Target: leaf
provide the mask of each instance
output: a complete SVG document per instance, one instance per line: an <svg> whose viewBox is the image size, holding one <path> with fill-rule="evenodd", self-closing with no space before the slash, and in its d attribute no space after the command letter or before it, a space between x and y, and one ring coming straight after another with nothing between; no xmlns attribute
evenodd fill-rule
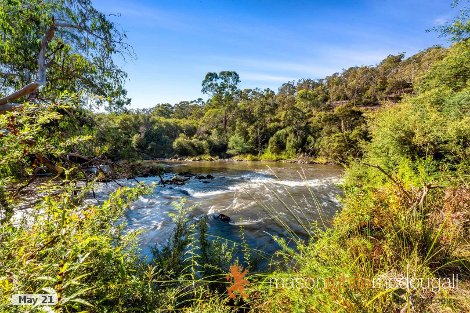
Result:
<svg viewBox="0 0 470 313"><path fill-rule="evenodd" d="M94 287L90 287L88 288L82 289L75 293L69 296L64 298L62 302L63 303L67 303L67 302L76 300L76 297L87 292L88 291L94 289Z"/></svg>
<svg viewBox="0 0 470 313"><path fill-rule="evenodd" d="M57 291L54 289L50 287L45 287L40 290L44 291L49 294L57 294Z"/></svg>
<svg viewBox="0 0 470 313"><path fill-rule="evenodd" d="M94 305L93 305L87 301L82 299L81 299L77 298L79 299L74 299L69 301L72 302L83 304L87 306L94 307Z"/></svg>

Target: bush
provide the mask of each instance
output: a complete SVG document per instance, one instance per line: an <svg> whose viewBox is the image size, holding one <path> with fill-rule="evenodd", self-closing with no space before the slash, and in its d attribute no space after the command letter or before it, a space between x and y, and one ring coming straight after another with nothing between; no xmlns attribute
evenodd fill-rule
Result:
<svg viewBox="0 0 470 313"><path fill-rule="evenodd" d="M208 141L210 153L212 155L220 156L225 154L227 150L227 142L225 137L216 129L214 129L208 139Z"/></svg>
<svg viewBox="0 0 470 313"><path fill-rule="evenodd" d="M235 154L235 155L248 153L252 151L252 148L241 135L234 135L229 138L228 149L230 150L226 151L230 154Z"/></svg>
<svg viewBox="0 0 470 313"><path fill-rule="evenodd" d="M303 143L300 137L296 136L294 133L290 133L287 138L286 141L286 147L285 149L287 154L289 158L295 158L297 154L301 151L302 147L302 143Z"/></svg>
<svg viewBox="0 0 470 313"><path fill-rule="evenodd" d="M88 205L84 206L77 205L89 189L74 197L73 186L67 186L62 193L47 196L38 205L38 211L32 211L25 222L19 224L12 221L4 222L0 227L2 238L2 246L0 253L0 311L5 312L15 311L11 304L11 294L18 293L40 294L56 292L60 301L54 309L65 312L91 310L98 312L107 312L111 307L113 311L123 312L136 307L149 311L158 305L159 296L153 288L148 288L151 279L146 272L148 268L138 260L136 232L124 233L125 223L118 223L129 204L149 189L142 186L133 190L128 188L119 189L101 206Z"/></svg>
<svg viewBox="0 0 470 313"><path fill-rule="evenodd" d="M185 135L181 135L173 142L172 146L175 153L180 156L192 156L196 155L196 152L194 151L192 143L190 139L188 139Z"/></svg>
<svg viewBox="0 0 470 313"><path fill-rule="evenodd" d="M273 154L280 154L284 152L286 148L286 144L287 138L289 134L287 129L283 129L278 131L269 139L268 150Z"/></svg>
<svg viewBox="0 0 470 313"><path fill-rule="evenodd" d="M358 127L351 132L335 133L331 135L322 137L318 144L318 155L320 158L324 158L332 162L345 164L361 157L363 153L362 146L366 141L368 134L365 128Z"/></svg>
<svg viewBox="0 0 470 313"><path fill-rule="evenodd" d="M207 141L205 140L201 140L194 138L191 140L191 144L193 148L193 150L195 154L194 156L200 155L209 154L209 145Z"/></svg>
<svg viewBox="0 0 470 313"><path fill-rule="evenodd" d="M176 154L180 156L196 156L210 153L209 152L209 145L207 141L194 138L192 139L187 138L185 135L180 135L173 143L173 149Z"/></svg>
<svg viewBox="0 0 470 313"><path fill-rule="evenodd" d="M322 137L319 143L319 156L326 158L334 162L344 162L349 150L351 149L351 145L349 141L349 134L345 133L336 133L327 137Z"/></svg>

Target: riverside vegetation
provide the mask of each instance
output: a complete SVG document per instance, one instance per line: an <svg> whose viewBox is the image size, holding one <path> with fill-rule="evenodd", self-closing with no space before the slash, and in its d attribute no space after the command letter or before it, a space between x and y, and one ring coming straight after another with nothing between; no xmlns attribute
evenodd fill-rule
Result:
<svg viewBox="0 0 470 313"><path fill-rule="evenodd" d="M0 1L0 64L2 84L0 91L0 311L9 312L25 310L41 312L45 307L12 307L10 296L15 293L57 293L59 302L51 309L58 312L152 312L177 310L195 312L470 312L470 180L470 25L467 8L454 21L438 30L452 39L450 48L432 47L413 56L391 55L375 66L354 67L320 80L305 79L284 84L277 93L270 90L238 90L239 78L236 72L207 73L201 89L210 96L208 101L197 100L173 105L160 104L149 110L129 111L125 106L128 101L122 85L126 74L112 62L114 54L133 55L116 26L84 0L40 1ZM275 238L281 248L273 260L274 272L256 273L256 258L243 240L238 243L209 237L205 219L195 222L186 216L190 209L182 201L175 204L179 213L173 216L176 228L167 246L154 251L154 259L148 263L138 258L137 232L127 232L121 218L130 203L153 187L120 188L100 205L87 203L95 181L108 173L88 174L85 167L108 162L172 157L176 155L271 160L302 158L340 163L347 167L342 208L329 228L320 224L305 226L310 240L300 241L293 232L289 238ZM228 298L226 275L234 263L249 269L246 298ZM432 288L406 283L406 278L444 280L458 274L458 288ZM304 283L312 279L336 282L312 288ZM107 106L109 113L93 113L92 106ZM381 280L395 282L393 286L369 283ZM288 286L271 282L289 281ZM32 80L39 67L37 82Z"/></svg>

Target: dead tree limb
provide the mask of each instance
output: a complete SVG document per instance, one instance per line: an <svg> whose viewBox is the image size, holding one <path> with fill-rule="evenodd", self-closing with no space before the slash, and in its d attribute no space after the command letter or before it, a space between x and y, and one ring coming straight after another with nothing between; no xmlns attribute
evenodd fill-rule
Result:
<svg viewBox="0 0 470 313"><path fill-rule="evenodd" d="M11 111L16 109L20 107L21 106L20 104L12 103L7 103L3 105L0 105L0 113L3 112Z"/></svg>
<svg viewBox="0 0 470 313"><path fill-rule="evenodd" d="M41 170L44 170L45 167L39 167L35 168L32 176L28 181L28 182L18 188L13 195L13 197L16 197L23 189L27 187L36 180L38 172Z"/></svg>
<svg viewBox="0 0 470 313"><path fill-rule="evenodd" d="M56 166L56 164L40 153L36 153L35 155L37 159L38 159L40 163L45 165L47 169L55 175L59 175L63 172Z"/></svg>

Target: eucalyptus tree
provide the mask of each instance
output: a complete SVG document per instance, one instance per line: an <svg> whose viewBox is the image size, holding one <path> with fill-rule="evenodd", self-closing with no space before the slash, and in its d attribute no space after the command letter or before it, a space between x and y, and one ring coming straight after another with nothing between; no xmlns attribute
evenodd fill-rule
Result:
<svg viewBox="0 0 470 313"><path fill-rule="evenodd" d="M0 112L16 108L22 99L52 100L65 91L79 93L88 97L82 97L82 104L86 98L89 103L108 104L112 107L121 107L128 102L123 85L126 75L114 62L113 57L117 54L124 56L132 56L132 48L125 43L126 36L109 17L95 9L89 0L0 0L0 80Z"/></svg>
<svg viewBox="0 0 470 313"><path fill-rule="evenodd" d="M275 123L277 104L275 100L275 93L269 89L262 90L258 89L243 89L240 94L240 101L237 108L236 129L236 136L243 136L244 142L245 144L238 146L252 147L253 152L257 152L260 156L266 147L270 137L275 133L276 123ZM244 148L243 150L248 150Z"/></svg>
<svg viewBox="0 0 470 313"><path fill-rule="evenodd" d="M455 17L450 21L440 26L433 28L433 30L440 32L442 36L448 37L451 41L456 42L462 41L466 40L470 38L470 8L468 5L470 2L470 0L452 0L452 7L456 8L462 5L464 6L460 9L459 15ZM466 2L466 6L462 4Z"/></svg>
<svg viewBox="0 0 470 313"><path fill-rule="evenodd" d="M225 135L227 133L228 113L234 108L236 97L239 91L238 86L240 79L238 74L234 71L222 71L219 73L211 72L207 73L202 83L202 93L211 95L212 97L210 101L213 106L223 111L223 129Z"/></svg>

